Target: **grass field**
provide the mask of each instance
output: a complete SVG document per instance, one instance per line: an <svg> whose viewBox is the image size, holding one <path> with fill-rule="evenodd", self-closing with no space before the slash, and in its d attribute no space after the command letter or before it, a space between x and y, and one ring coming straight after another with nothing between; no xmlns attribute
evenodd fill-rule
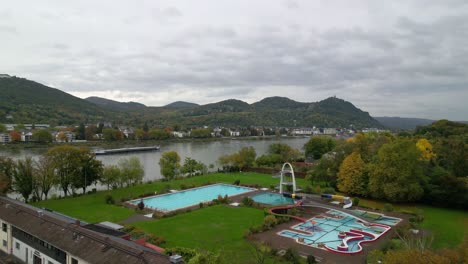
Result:
<svg viewBox="0 0 468 264"><path fill-rule="evenodd" d="M245 207L231 207L219 205L201 209L167 218L150 221L135 223L134 226L140 227L146 231L165 238L167 242L164 247L168 248L177 246L215 251L221 251L225 257L226 263L246 263L247 260L254 257L252 249L252 246L242 237L251 225L259 225L262 223L264 216L263 210Z"/></svg>
<svg viewBox="0 0 468 264"><path fill-rule="evenodd" d="M251 253L248 243L241 236L250 225L260 222L263 217L263 211L249 208L231 208L220 206L215 206L167 218L144 223L139 223L144 229L166 238L169 246L203 247L212 250L224 249L227 255L235 259L236 254L241 254L243 258L248 258ZM270 175L254 173L217 173L176 180L168 182L155 182L109 191L104 191L78 197L44 201L34 204L39 207L45 207L90 222L110 221L117 222L124 220L134 214L133 210L105 203L105 196L111 194L116 202L123 198L135 198L142 194L158 192L169 189L180 189L182 185L189 187L221 182L232 183L238 179L243 184L257 184L263 187L268 187L272 185L278 185L280 179L274 178ZM425 219L421 226L434 234L433 246L437 248L452 247L460 244L464 237L468 235L468 212L432 207L424 205L394 205L395 211L403 211L416 212L421 209L424 213ZM359 204L368 207L382 209L385 202L365 199L361 199ZM297 178L298 187L306 185L306 180Z"/></svg>
<svg viewBox="0 0 468 264"><path fill-rule="evenodd" d="M437 248L450 247L454 247L460 244L464 237L468 236L468 212L458 210L435 207L425 205L403 204L394 204L395 212L414 212L412 213L422 212L424 216L424 220L421 224L421 227L430 231L434 235L433 247ZM382 210L385 203L380 201L365 199L360 199L359 205Z"/></svg>
<svg viewBox="0 0 468 264"><path fill-rule="evenodd" d="M117 222L124 220L135 213L134 211L123 207L105 204L105 196L111 194L116 202L123 198L131 199L143 194L148 193L160 192L165 189L180 189L182 185L189 187L222 182L232 184L235 180L239 179L242 184L257 184L263 187L275 186L279 184L279 179L270 177L272 175L253 173L216 173L206 175L176 180L168 182L159 182L147 183L135 186L108 191L102 191L92 194L75 197L42 201L34 204L35 206L44 207L90 222L112 221ZM305 183L304 179L297 179L297 185L302 187Z"/></svg>

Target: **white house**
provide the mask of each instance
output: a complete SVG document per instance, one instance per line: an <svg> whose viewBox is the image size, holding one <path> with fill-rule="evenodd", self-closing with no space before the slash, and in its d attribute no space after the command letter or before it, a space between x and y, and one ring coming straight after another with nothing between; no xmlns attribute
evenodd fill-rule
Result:
<svg viewBox="0 0 468 264"><path fill-rule="evenodd" d="M1 133L0 136L0 143L7 143L11 141L11 135L10 137L9 133Z"/></svg>

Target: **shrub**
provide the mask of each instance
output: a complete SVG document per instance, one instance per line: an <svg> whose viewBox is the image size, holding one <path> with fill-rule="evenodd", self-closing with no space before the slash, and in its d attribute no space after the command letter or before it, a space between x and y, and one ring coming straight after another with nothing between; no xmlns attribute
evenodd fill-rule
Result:
<svg viewBox="0 0 468 264"><path fill-rule="evenodd" d="M122 230L123 232L128 233L132 232L135 228L134 226L129 225L125 225L123 229Z"/></svg>
<svg viewBox="0 0 468 264"><path fill-rule="evenodd" d="M242 204L245 206L252 207L254 203L253 199L247 196L245 196L242 200Z"/></svg>
<svg viewBox="0 0 468 264"><path fill-rule="evenodd" d="M142 198L139 203L138 202L137 206L139 210L143 210L145 207L145 205Z"/></svg>
<svg viewBox="0 0 468 264"><path fill-rule="evenodd" d="M284 257L289 263L296 264L300 264L300 257L296 249L292 248L288 248L285 253Z"/></svg>
<svg viewBox="0 0 468 264"><path fill-rule="evenodd" d="M290 215L294 215L295 216L299 214L299 210L295 207L294 207L290 209L289 213Z"/></svg>
<svg viewBox="0 0 468 264"><path fill-rule="evenodd" d="M328 194L336 194L336 190L334 188L330 187L326 187L325 189L324 187L322 192Z"/></svg>
<svg viewBox="0 0 468 264"><path fill-rule="evenodd" d="M315 258L314 256L310 255L308 255L307 258L307 264L314 264L318 263Z"/></svg>
<svg viewBox="0 0 468 264"><path fill-rule="evenodd" d="M267 215L264 219L263 227L267 230L271 229L275 226L276 226L278 222L275 216L273 215Z"/></svg>
<svg viewBox="0 0 468 264"><path fill-rule="evenodd" d="M188 188L187 187L185 184L181 184L180 187L183 191L184 190Z"/></svg>
<svg viewBox="0 0 468 264"><path fill-rule="evenodd" d="M357 197L354 197L353 200L353 204L354 206L358 206L360 201L361 200Z"/></svg>
<svg viewBox="0 0 468 264"><path fill-rule="evenodd" d="M306 185L304 189L304 192L307 193L312 193L313 191L311 186L310 185Z"/></svg>
<svg viewBox="0 0 468 264"><path fill-rule="evenodd" d="M275 185L271 185L269 186L270 190L274 190L276 186Z"/></svg>
<svg viewBox="0 0 468 264"><path fill-rule="evenodd" d="M240 179L238 179L234 181L234 185L240 185Z"/></svg>
<svg viewBox="0 0 468 264"><path fill-rule="evenodd" d="M159 237L155 235L151 234L146 234L145 236L145 240L149 243L160 246L166 243L166 241L163 237Z"/></svg>
<svg viewBox="0 0 468 264"><path fill-rule="evenodd" d="M391 212L394 210L393 205L389 203L385 203L383 207L384 211Z"/></svg>
<svg viewBox="0 0 468 264"><path fill-rule="evenodd" d="M107 194L105 197L105 203L108 204L115 204L115 201L113 197L111 196L113 195Z"/></svg>
<svg viewBox="0 0 468 264"><path fill-rule="evenodd" d="M252 226L248 228L250 229L249 230L251 234L253 234L258 233L262 231L262 227L260 226Z"/></svg>

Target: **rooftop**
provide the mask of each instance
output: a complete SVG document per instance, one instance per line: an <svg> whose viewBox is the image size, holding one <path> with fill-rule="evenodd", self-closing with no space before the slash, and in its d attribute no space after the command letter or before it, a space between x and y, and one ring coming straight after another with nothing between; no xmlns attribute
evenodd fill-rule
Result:
<svg viewBox="0 0 468 264"><path fill-rule="evenodd" d="M110 235L105 235L88 229L82 226L79 220L61 215L42 209L36 208L18 201L5 197L0 197L0 218L5 221L26 232L50 244L90 263L101 263L105 264L122 263L134 264L141 263L170 263L169 257L163 254L117 237Z"/></svg>

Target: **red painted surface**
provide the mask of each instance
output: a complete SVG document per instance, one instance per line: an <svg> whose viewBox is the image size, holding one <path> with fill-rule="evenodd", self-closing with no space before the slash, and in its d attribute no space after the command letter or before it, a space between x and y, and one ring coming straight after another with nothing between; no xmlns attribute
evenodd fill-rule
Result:
<svg viewBox="0 0 468 264"><path fill-rule="evenodd" d="M291 215L281 214L274 212L276 210L287 210L297 206L298 205L300 205L299 201L297 204L287 206L275 207L269 209L269 212L274 215L283 216L287 216L291 218L295 219L302 222L306 222L307 220L307 219L296 216Z"/></svg>
<svg viewBox="0 0 468 264"><path fill-rule="evenodd" d="M144 238L140 238L140 239L134 241L134 243L138 244L145 247L155 250L155 251L163 253L165 250L162 248L147 242L146 242Z"/></svg>

